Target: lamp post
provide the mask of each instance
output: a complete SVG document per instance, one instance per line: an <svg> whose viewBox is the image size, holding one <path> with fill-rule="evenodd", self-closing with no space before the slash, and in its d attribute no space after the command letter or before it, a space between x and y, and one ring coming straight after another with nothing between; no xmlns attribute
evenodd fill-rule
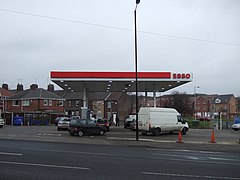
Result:
<svg viewBox="0 0 240 180"><path fill-rule="evenodd" d="M135 35L135 76L136 80L135 78L136 84L136 141L140 140L139 139L139 135L138 122L138 70L137 66L138 68L137 64L138 66L137 57L137 16L136 18L137 14L137 7L140 2L140 0L136 0L136 4L134 12L134 19Z"/></svg>
<svg viewBox="0 0 240 180"><path fill-rule="evenodd" d="M200 87L198 86L194 86L194 108L195 120L196 122L197 117L196 119L197 113L196 112L197 108L196 95L196 89Z"/></svg>

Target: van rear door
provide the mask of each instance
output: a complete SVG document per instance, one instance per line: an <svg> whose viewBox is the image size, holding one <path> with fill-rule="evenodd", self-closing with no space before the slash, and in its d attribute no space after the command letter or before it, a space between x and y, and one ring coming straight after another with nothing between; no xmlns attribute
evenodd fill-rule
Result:
<svg viewBox="0 0 240 180"><path fill-rule="evenodd" d="M139 114L139 119L138 117L139 121L139 124L138 122L139 128L139 130L148 131L149 131L149 125L150 121L149 116L148 114Z"/></svg>

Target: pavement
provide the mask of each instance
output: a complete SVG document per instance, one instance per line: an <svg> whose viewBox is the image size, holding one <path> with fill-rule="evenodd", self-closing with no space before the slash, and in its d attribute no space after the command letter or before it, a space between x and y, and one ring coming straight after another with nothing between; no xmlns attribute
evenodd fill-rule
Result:
<svg viewBox="0 0 240 180"><path fill-rule="evenodd" d="M179 141L179 133L163 133L159 136L147 135L143 136L140 132L139 135L139 139L140 140L136 141L136 132L128 129L124 129L123 126L111 126L109 131L103 136L87 136L83 137L71 136L69 135L68 131L57 131L57 127L53 125L41 126L17 126L7 125L0 129L0 139L10 139L29 140L42 141L57 142L76 143L99 144L115 144L138 145L154 145L166 143L170 144L174 144L178 143L192 145L196 144L219 145L223 145L240 146L240 131L235 131L231 129L220 130L204 129L190 129L186 135L182 135L180 138L181 141Z"/></svg>

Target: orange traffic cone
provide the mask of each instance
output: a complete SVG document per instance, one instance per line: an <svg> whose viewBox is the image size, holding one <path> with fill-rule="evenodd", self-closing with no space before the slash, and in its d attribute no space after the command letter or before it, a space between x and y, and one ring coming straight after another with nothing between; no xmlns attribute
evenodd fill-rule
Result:
<svg viewBox="0 0 240 180"><path fill-rule="evenodd" d="M177 143L183 143L182 138L182 134L180 130L178 134L178 139Z"/></svg>
<svg viewBox="0 0 240 180"><path fill-rule="evenodd" d="M216 143L215 139L214 130L212 130L211 139L210 143L211 142L212 143Z"/></svg>

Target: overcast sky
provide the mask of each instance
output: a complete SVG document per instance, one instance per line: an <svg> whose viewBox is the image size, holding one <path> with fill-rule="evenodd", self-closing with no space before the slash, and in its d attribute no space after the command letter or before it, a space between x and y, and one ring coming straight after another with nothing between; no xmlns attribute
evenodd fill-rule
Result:
<svg viewBox="0 0 240 180"><path fill-rule="evenodd" d="M0 0L0 82L8 84L10 89L16 88L17 83L22 83L26 90L31 83L36 83L44 89L50 81L49 76L51 70L80 71L135 71L134 60L134 20L133 13L135 6L135 0ZM181 92L194 93L194 86L199 86L198 93L216 94L228 94L232 93L236 96L240 96L240 0L142 0L137 9L138 17L138 71L147 71L193 72L193 82L174 89Z"/></svg>

